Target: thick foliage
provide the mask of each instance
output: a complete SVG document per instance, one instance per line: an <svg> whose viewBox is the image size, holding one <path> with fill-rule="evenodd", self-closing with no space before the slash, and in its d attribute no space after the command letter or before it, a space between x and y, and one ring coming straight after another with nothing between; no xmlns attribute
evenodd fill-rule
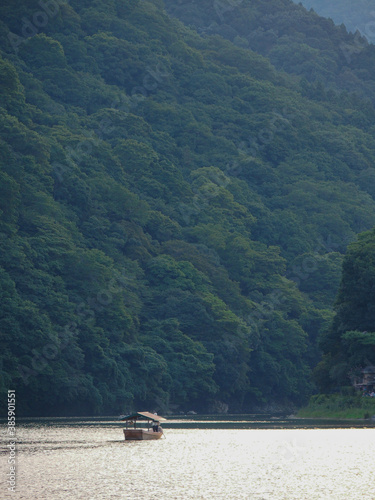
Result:
<svg viewBox="0 0 375 500"><path fill-rule="evenodd" d="M324 355L323 359L316 368L316 376L322 391L348 384L356 377L361 376L361 370L367 366L375 364L375 334L374 330L375 318L375 300L374 296L375 282L375 230L360 234L358 241L350 245L343 264L343 274L336 305L336 314L331 328L321 339L321 345Z"/></svg>
<svg viewBox="0 0 375 500"><path fill-rule="evenodd" d="M347 94L329 94L322 85L312 85L277 72L267 59L218 35L203 37L166 15L160 2L110 0L54 2L55 10L43 17L35 2L23 0L1 7L0 93L1 97L0 194L1 391L17 388L20 414L73 414L114 413L141 407L163 410L223 408L223 402L235 410L251 409L255 405L302 403L311 392L310 371L320 358L316 338L326 330L340 276L342 253L357 233L375 225L373 106ZM282 18L285 2L274 2L276 8ZM313 59L328 67L320 52ZM314 28L317 17L304 14ZM336 32L334 27L324 43L329 44ZM196 4L190 6L193 13L200 13Z"/></svg>

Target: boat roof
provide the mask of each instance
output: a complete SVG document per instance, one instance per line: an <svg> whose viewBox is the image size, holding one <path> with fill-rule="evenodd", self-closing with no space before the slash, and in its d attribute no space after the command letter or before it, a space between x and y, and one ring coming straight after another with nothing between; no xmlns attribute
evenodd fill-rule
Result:
<svg viewBox="0 0 375 500"><path fill-rule="evenodd" d="M156 414L148 412L137 412L123 417L122 416L121 420L151 420L156 422L165 421L166 419Z"/></svg>

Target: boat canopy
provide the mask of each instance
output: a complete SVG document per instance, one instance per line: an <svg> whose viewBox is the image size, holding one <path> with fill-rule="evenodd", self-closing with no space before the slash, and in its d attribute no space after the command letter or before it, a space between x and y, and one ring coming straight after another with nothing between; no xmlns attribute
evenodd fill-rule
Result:
<svg viewBox="0 0 375 500"><path fill-rule="evenodd" d="M120 420L124 421L128 421L130 420L134 421L139 420L150 420L156 422L165 421L166 419L156 414L155 414L148 412L137 412L130 415L122 417L121 418Z"/></svg>

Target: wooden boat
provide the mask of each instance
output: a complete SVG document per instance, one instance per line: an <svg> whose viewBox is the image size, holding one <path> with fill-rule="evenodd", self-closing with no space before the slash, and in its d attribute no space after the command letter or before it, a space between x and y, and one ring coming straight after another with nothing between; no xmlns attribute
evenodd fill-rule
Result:
<svg viewBox="0 0 375 500"><path fill-rule="evenodd" d="M126 422L126 427L123 429L125 440L152 440L159 439L163 436L163 431L160 425L160 421L165 421L166 419L155 414L148 412L139 412L120 418ZM147 428L137 427L137 423L140 421L147 421Z"/></svg>

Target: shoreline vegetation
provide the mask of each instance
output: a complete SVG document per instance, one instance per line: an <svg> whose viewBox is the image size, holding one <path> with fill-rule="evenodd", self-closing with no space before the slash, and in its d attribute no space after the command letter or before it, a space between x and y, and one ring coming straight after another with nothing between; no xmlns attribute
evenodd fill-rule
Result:
<svg viewBox="0 0 375 500"><path fill-rule="evenodd" d="M324 418L365 420L372 419L375 415L375 398L365 397L358 395L346 396L339 394L333 394L329 395L321 394L311 397L308 405L297 412L297 418Z"/></svg>

